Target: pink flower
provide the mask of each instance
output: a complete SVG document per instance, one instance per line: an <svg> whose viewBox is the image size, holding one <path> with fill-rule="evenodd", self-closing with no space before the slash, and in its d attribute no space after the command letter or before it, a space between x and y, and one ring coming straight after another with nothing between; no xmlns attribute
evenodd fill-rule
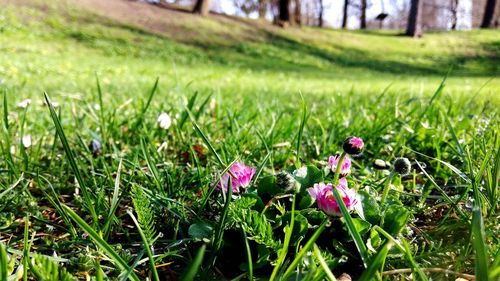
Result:
<svg viewBox="0 0 500 281"><path fill-rule="evenodd" d="M319 208L329 215L334 216L340 216L341 212L338 204L333 194L332 189L332 184L330 183L326 184L322 183L319 183L308 189L308 193L315 199L317 204ZM353 189L349 189L345 178L341 178L337 186L337 190L341 196L344 203L349 211L353 210L359 202L357 192Z"/></svg>
<svg viewBox="0 0 500 281"><path fill-rule="evenodd" d="M231 182L232 188L233 193L239 193L241 188L246 188L249 186L252 179L256 171L256 168L251 168L247 166L241 162L236 162L231 166L230 170L232 174ZM228 181L231 174L228 172L223 175L221 180L217 187L220 190L227 191Z"/></svg>
<svg viewBox="0 0 500 281"><path fill-rule="evenodd" d="M349 157L346 156L343 161L340 173L341 176L345 176L349 174L350 172L351 165L351 161ZM337 168L338 163L340 156L338 155L334 155L336 156L330 156L328 161L328 165L333 173L335 173Z"/></svg>
<svg viewBox="0 0 500 281"><path fill-rule="evenodd" d="M355 155L359 154L363 151L364 145L364 143L362 139L358 137L352 136L350 136L344 140L343 147L344 151L348 154Z"/></svg>

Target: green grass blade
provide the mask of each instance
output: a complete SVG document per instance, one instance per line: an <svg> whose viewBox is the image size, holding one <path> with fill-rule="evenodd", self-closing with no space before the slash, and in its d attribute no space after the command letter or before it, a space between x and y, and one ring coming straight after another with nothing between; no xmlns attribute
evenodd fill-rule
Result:
<svg viewBox="0 0 500 281"><path fill-rule="evenodd" d="M136 121L132 127L132 131L136 131L137 129L142 123L145 115L157 90L159 82L159 78L158 76L154 84L154 85L150 91L148 98L145 105L141 110L139 113L137 118Z"/></svg>
<svg viewBox="0 0 500 281"><path fill-rule="evenodd" d="M295 257L293 261L290 264L283 275L282 279L285 280L289 277L296 268L302 259L315 243L316 241L319 237L326 227L327 221L325 220L314 233L304 246L300 251ZM293 229L293 225L291 223L291 229Z"/></svg>
<svg viewBox="0 0 500 281"><path fill-rule="evenodd" d="M30 225L29 218L29 214L26 214L24 222L24 226L23 249L23 256L22 260L23 266L23 280L26 281L28 280L28 274L29 254L30 250L29 235L29 223Z"/></svg>
<svg viewBox="0 0 500 281"><path fill-rule="evenodd" d="M381 276L379 275L378 271L382 272L388 252L392 244L392 241L387 241L381 248L378 252L376 256L371 260L370 264L366 270L363 273L359 279L359 281L368 281L373 280L373 277L376 276L378 280L381 280Z"/></svg>
<svg viewBox="0 0 500 281"><path fill-rule="evenodd" d="M270 277L269 281L274 281L277 277L278 273L286 258L288 251L288 249L293 231L295 220L295 212L296 196L294 195L292 200L291 215L290 223L285 228L285 235L284 242L282 248L279 252L278 259Z"/></svg>
<svg viewBox="0 0 500 281"><path fill-rule="evenodd" d="M335 281L337 280L334 275L331 271L328 265L322 256L319 248L315 243L313 249L314 250L314 254L318 260L320 264L321 267L326 274L328 280L331 281Z"/></svg>
<svg viewBox="0 0 500 281"><path fill-rule="evenodd" d="M11 145L10 132L8 120L8 113L9 115L8 109L7 94L5 90L4 92L3 103L3 128L4 143L0 143L5 159L5 160L10 171L12 171L11 176L18 177L19 172L18 171L16 164L15 164L13 159L14 159L11 152Z"/></svg>
<svg viewBox="0 0 500 281"><path fill-rule="evenodd" d="M149 242L141 228L138 221L130 210L127 211L127 212L133 221L136 226L139 233L142 241L144 245L143 245L150 261L150 267L153 274L153 280L158 281L160 280L158 273L156 269L156 265L153 256Z"/></svg>
<svg viewBox="0 0 500 281"><path fill-rule="evenodd" d="M89 236L96 244L99 248L105 252L113 262L114 264L118 266L120 270L126 272L130 271L129 279L135 281L139 281L138 276L134 273L132 268L129 267L125 261L113 248L113 247L103 240L99 234L69 207L65 205L62 205L66 212Z"/></svg>
<svg viewBox="0 0 500 281"><path fill-rule="evenodd" d="M105 146L107 142L107 132L105 115L104 109L103 94L99 79L97 73L95 74L97 91L99 103L99 113L100 129L102 137L102 144Z"/></svg>
<svg viewBox="0 0 500 281"><path fill-rule="evenodd" d="M421 269L416 263L414 260L409 247L406 241L403 242L403 246L401 243L379 226L376 225L372 228L377 231L396 246L400 252L404 254L407 258L408 262L412 265L412 270L416 271L417 275L419 276L420 280L426 281L428 279Z"/></svg>
<svg viewBox="0 0 500 281"><path fill-rule="evenodd" d="M420 122L432 105L436 99L440 96L444 89L446 80L447 80L448 74L443 78L443 79L431 98L429 102L419 117L420 118L414 119L417 121L415 122Z"/></svg>
<svg viewBox="0 0 500 281"><path fill-rule="evenodd" d="M8 266L9 262L8 260L7 253L3 244L3 243L0 242L0 280L9 280L7 279L8 273Z"/></svg>
<svg viewBox="0 0 500 281"><path fill-rule="evenodd" d="M242 226L241 230L243 235L247 257L248 267L248 276L249 280L253 280L253 264L251 251L247 236L245 231Z"/></svg>
<svg viewBox="0 0 500 281"><path fill-rule="evenodd" d="M146 145L146 142L144 138L141 138L140 143L142 152L147 164L149 169L151 172L153 176L154 182L156 186L156 191L158 192L162 192L163 190L163 186L159 171L158 170L155 163L153 163L153 160Z"/></svg>
<svg viewBox="0 0 500 281"><path fill-rule="evenodd" d="M48 93L44 93L45 99L48 106L54 124L56 128L57 134L60 139L67 157L69 163L74 173L83 195L84 201L86 208L90 213L92 215L94 228L98 226L98 217L94 207L93 200L92 200L88 189L79 169L75 159L72 151L66 137L58 116L47 94Z"/></svg>
<svg viewBox="0 0 500 281"><path fill-rule="evenodd" d="M51 204L61 216L61 217L65 223L68 227L71 234L73 238L76 238L77 236L76 230L73 224L63 208L61 203L55 190L53 186L47 179L42 176L38 174L37 175L37 181L39 186L42 187L43 185L41 181L42 178L47 184L49 186L50 194L43 188L41 188L42 193L46 196L45 197Z"/></svg>
<svg viewBox="0 0 500 281"><path fill-rule="evenodd" d="M302 116L298 134L297 138L296 151L297 164L300 166L300 151L304 127L307 120L307 110L306 103L302 95L301 94L302 102Z"/></svg>
<svg viewBox="0 0 500 281"><path fill-rule="evenodd" d="M186 112L187 112L190 119L196 131L202 138L204 142L215 156L220 165L225 166L225 165L222 159L217 152L206 135L201 129L197 123L191 112L186 107Z"/></svg>
<svg viewBox="0 0 500 281"><path fill-rule="evenodd" d="M200 268L202 264L204 256L206 249L206 244L203 244L198 251L194 259L186 270L181 277L180 281L188 281L195 280L196 275Z"/></svg>
<svg viewBox="0 0 500 281"><path fill-rule="evenodd" d="M214 238L212 245L212 251L210 259L210 266L213 266L215 264L216 256L221 246L224 232L224 228L227 216L229 211L229 207L232 197L233 192L232 191L232 179L231 175L228 180L226 195L225 202L217 227L215 231Z"/></svg>
<svg viewBox="0 0 500 281"><path fill-rule="evenodd" d="M361 257L364 267L367 268L369 261L368 251L366 246L363 241L360 234L357 231L351 216L343 201L341 196L335 186L332 191L336 201L338 204L350 235L353 239L355 243L357 249Z"/></svg>
<svg viewBox="0 0 500 281"><path fill-rule="evenodd" d="M191 111L194 106L196 100L198 95L198 94L197 90L190 98L188 101L188 103L185 110L181 115L178 125L179 129L182 129L188 117L189 111Z"/></svg>
<svg viewBox="0 0 500 281"><path fill-rule="evenodd" d="M488 256L485 235L483 219L480 208L476 206L473 209L473 215L472 220L471 229L473 236L473 244L475 251L475 270L476 280L488 280Z"/></svg>
<svg viewBox="0 0 500 281"><path fill-rule="evenodd" d="M110 229L111 223L112 222L114 217L115 217L114 213L115 213L118 207L119 198L118 197L120 188L120 184L122 165L123 159L120 159L120 161L117 170L114 187L113 195L111 204L109 212L103 228L104 237L108 237Z"/></svg>

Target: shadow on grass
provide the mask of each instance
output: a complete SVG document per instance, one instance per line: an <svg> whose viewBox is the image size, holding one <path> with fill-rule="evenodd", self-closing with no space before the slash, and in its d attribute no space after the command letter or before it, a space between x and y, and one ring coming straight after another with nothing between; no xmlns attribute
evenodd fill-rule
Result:
<svg viewBox="0 0 500 281"><path fill-rule="evenodd" d="M206 59L206 62L251 69L257 71L273 71L332 76L347 69L375 74L403 75L442 76L452 68L451 76L461 77L465 76L482 77L499 75L499 66L500 41L479 45L486 55L461 55L438 58L427 58L421 56L415 59L424 59L427 63L409 62L392 60L380 54L353 47L347 47L337 43L332 43L331 48L334 52L310 44L306 44L293 38L283 35L255 22L224 15L215 16L214 20L231 20L236 24L245 25L252 29L256 38L262 38L261 42L242 37L240 41L232 40L224 44L216 43L223 40L216 40L210 43L194 40L182 42L175 41L165 35L154 33L136 26L112 21L102 16L82 16L82 21L86 23L92 22L115 28L123 29L147 38L161 40L165 50L160 49L156 52L148 52L157 46L150 46L142 45L138 42L123 40L112 35L99 32L95 33L91 30L86 33L79 30L67 33L68 37L95 48L108 48L102 51L110 51L108 46L118 45L129 50L143 48L146 52L134 52L140 56L154 56L159 58L175 56L182 61L193 61L189 56ZM368 30L355 32L362 34L377 36L387 36L394 37L400 35ZM96 41L109 43L107 44L95 44ZM118 55L128 55L125 51ZM213 36L221 36L214 32Z"/></svg>

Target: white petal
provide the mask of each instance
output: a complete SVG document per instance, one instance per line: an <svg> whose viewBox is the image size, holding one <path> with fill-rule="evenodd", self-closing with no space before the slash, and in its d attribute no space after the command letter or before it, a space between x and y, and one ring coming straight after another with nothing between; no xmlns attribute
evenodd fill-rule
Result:
<svg viewBox="0 0 500 281"><path fill-rule="evenodd" d="M32 142L31 141L31 135L26 135L22 137L22 143L25 148L27 148L31 147Z"/></svg>

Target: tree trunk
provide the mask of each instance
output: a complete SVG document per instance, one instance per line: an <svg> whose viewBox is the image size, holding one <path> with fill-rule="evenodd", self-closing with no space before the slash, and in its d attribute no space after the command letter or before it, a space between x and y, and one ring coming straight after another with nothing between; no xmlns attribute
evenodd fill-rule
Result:
<svg viewBox="0 0 500 281"><path fill-rule="evenodd" d="M324 5L323 0L319 0L319 8L318 21L318 25L319 27L323 27L324 23L323 17L324 11Z"/></svg>
<svg viewBox="0 0 500 281"><path fill-rule="evenodd" d="M259 4L258 9L259 19L265 19L267 10L267 0L259 0Z"/></svg>
<svg viewBox="0 0 500 281"><path fill-rule="evenodd" d="M360 25L360 29L366 29L367 25L366 24L366 14L367 4L367 0L361 0L361 8Z"/></svg>
<svg viewBox="0 0 500 281"><path fill-rule="evenodd" d="M480 27L483 28L491 28L492 26L492 22L495 10L496 2L496 0L487 0L485 7L485 9L482 22Z"/></svg>
<svg viewBox="0 0 500 281"><path fill-rule="evenodd" d="M406 35L413 37L418 37L422 36L422 10L423 0L411 0L411 4L406 33Z"/></svg>
<svg viewBox="0 0 500 281"><path fill-rule="evenodd" d="M290 1L288 0L279 0L279 21L282 23L287 23L290 21L289 4Z"/></svg>
<svg viewBox="0 0 500 281"><path fill-rule="evenodd" d="M346 29L347 27L348 10L349 0L344 0L343 14L342 25L342 29Z"/></svg>
<svg viewBox="0 0 500 281"><path fill-rule="evenodd" d="M294 0L295 2L294 19L294 23L300 26L302 23L302 17L301 4L301 0Z"/></svg>
<svg viewBox="0 0 500 281"><path fill-rule="evenodd" d="M209 14L210 10L211 0L197 0L193 10L193 13L199 14L203 16L207 16Z"/></svg>
<svg viewBox="0 0 500 281"><path fill-rule="evenodd" d="M459 0L451 0L450 6L451 12L451 30L456 30L457 26L458 16L457 17Z"/></svg>

